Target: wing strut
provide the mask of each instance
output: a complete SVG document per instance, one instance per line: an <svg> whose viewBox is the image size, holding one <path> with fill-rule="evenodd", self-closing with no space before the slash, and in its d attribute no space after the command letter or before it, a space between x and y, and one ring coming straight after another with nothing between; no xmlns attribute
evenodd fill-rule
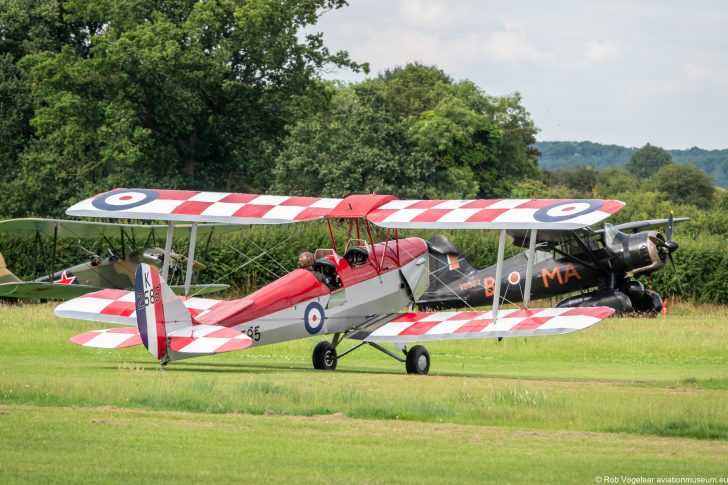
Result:
<svg viewBox="0 0 728 485"><path fill-rule="evenodd" d="M171 258L172 244L174 228L174 221L169 221L167 225L165 248L163 263L163 270L162 277L165 282L169 282L168 278L169 272L169 268L171 264Z"/></svg>
<svg viewBox="0 0 728 485"><path fill-rule="evenodd" d="M189 295L189 290L191 285L192 273L193 275L194 255L196 246L197 226L197 222L192 222L187 260L186 270L185 275L185 280L184 287L186 296Z"/></svg>
<svg viewBox="0 0 728 485"><path fill-rule="evenodd" d="M497 254L496 272L495 281L495 287L494 291L492 313L494 326L497 321L497 315L500 304L500 296L503 267L505 243L506 239L506 230L501 228L499 235L499 242Z"/></svg>
<svg viewBox="0 0 728 485"><path fill-rule="evenodd" d="M529 237L529 246L527 256L528 261L527 264L525 286L523 298L523 302L524 308L528 308L530 302L533 271L535 264L535 253L537 234L537 229L531 229Z"/></svg>

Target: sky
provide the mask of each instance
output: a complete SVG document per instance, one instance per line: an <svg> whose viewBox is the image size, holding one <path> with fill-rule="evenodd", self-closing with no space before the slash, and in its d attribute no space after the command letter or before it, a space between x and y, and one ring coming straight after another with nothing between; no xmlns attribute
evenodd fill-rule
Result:
<svg viewBox="0 0 728 485"><path fill-rule="evenodd" d="M455 80L470 79L492 96L519 92L539 131L538 140L589 141L635 147L648 143L670 149L697 147L708 149L728 148L728 1L718 0L673 1L621 0L598 1L474 0L350 0L347 7L325 13L313 29L324 33L325 43L331 51L346 50L356 62L370 62L372 77L389 68L415 61L439 67ZM346 71L329 70L327 78L355 82L367 76Z"/></svg>

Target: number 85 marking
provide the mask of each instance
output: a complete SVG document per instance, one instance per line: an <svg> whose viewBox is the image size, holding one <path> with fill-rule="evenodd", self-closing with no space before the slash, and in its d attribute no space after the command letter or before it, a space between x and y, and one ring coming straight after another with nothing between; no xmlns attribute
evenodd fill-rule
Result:
<svg viewBox="0 0 728 485"><path fill-rule="evenodd" d="M254 326L243 330L242 332L252 339L256 341L260 340L261 335L259 331L260 326Z"/></svg>

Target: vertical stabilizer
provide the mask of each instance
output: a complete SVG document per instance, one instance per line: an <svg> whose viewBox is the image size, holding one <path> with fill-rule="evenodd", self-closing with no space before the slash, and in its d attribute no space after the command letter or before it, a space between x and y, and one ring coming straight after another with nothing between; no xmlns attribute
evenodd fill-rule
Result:
<svg viewBox="0 0 728 485"><path fill-rule="evenodd" d="M192 318L181 299L176 296L162 278L155 267L142 263L137 268L135 278L135 295L137 323L142 342L151 355L162 361L166 361L167 355L167 337L170 333L192 326Z"/></svg>

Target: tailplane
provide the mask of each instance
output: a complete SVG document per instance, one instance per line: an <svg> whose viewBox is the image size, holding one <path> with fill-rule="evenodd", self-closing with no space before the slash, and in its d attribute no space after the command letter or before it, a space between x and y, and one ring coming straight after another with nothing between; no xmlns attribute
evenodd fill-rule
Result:
<svg viewBox="0 0 728 485"><path fill-rule="evenodd" d="M135 278L135 296L137 327L143 344L151 355L164 363L185 357L179 354L210 354L245 349L253 343L251 338L234 329L216 325L200 325L192 316L181 299L175 295L154 266L143 263L137 267Z"/></svg>

